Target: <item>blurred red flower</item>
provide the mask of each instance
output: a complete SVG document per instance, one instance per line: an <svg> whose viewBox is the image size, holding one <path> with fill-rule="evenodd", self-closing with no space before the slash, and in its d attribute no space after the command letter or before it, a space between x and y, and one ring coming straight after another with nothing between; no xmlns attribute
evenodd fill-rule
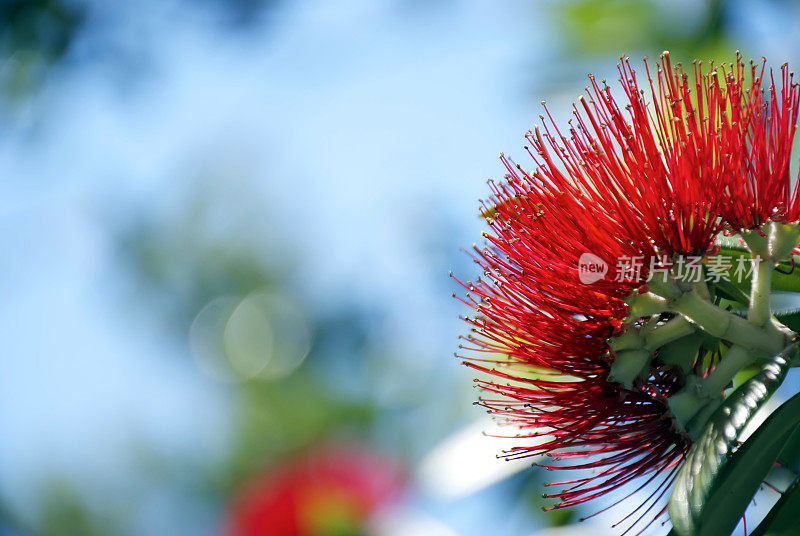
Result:
<svg viewBox="0 0 800 536"><path fill-rule="evenodd" d="M372 514L398 497L404 483L397 462L361 447L347 445L321 448L292 459L257 476L245 485L233 502L223 534L227 536L297 536L348 535L363 534L365 525Z"/></svg>

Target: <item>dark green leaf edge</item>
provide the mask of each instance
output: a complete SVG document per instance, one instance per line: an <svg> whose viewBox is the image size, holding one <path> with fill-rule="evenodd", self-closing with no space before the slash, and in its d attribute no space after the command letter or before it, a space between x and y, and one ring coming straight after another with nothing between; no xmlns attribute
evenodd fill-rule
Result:
<svg viewBox="0 0 800 536"><path fill-rule="evenodd" d="M795 536L800 533L800 477L795 479L791 486L784 492L781 498L774 506L751 535L752 536Z"/></svg>
<svg viewBox="0 0 800 536"><path fill-rule="evenodd" d="M800 430L796 430L788 440L784 446L776 462L800 477Z"/></svg>
<svg viewBox="0 0 800 536"><path fill-rule="evenodd" d="M731 457L706 505L707 516L702 521L701 534L718 534L717 530L730 529L726 534L733 530L738 522L738 518L728 517L732 521L727 527L713 521L723 511L743 513L779 457L787 442L800 424L800 396L795 396L771 414L759 428Z"/></svg>
<svg viewBox="0 0 800 536"><path fill-rule="evenodd" d="M685 536L730 534L741 516L740 512L723 503L719 509L716 503L709 500L719 484L743 429L755 413L770 397L782 382L789 367L789 361L796 351L796 345L791 345L763 365L757 374L734 391L712 415L706 428L690 451L679 470L669 503L669 513L676 534ZM721 531L722 526L730 525L728 532ZM752 494L745 498L745 507L750 498Z"/></svg>

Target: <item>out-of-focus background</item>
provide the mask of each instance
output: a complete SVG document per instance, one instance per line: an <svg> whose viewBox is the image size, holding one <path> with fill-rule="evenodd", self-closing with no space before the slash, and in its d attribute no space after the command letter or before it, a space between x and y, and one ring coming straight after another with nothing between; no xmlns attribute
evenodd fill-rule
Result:
<svg viewBox="0 0 800 536"><path fill-rule="evenodd" d="M594 508L542 513L543 471L494 459L510 441L486 436L493 424L473 402L472 375L452 356L462 331L450 268L468 280L476 272L461 248L479 239L478 199L487 194L485 179L503 175L497 153L521 154L522 134L537 121L542 98L562 119L584 86L587 71L615 81L618 56L627 52L635 64L668 48L679 61L700 58L730 61L735 50L777 66L800 59L800 9L794 1L694 0L513 0L136 0L2 0L0 12L0 535L77 535L278 534L481 535L578 534L569 526Z"/></svg>

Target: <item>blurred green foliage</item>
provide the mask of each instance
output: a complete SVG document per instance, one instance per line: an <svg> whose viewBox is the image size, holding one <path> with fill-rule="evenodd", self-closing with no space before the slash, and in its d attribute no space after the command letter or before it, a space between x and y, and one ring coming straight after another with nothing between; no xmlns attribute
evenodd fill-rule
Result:
<svg viewBox="0 0 800 536"><path fill-rule="evenodd" d="M295 261L287 251L279 254L273 250L279 246L264 239L269 236L264 227L265 218L260 215L255 193L247 186L240 192L225 181L227 177L213 173L190 185L179 206L166 212L160 212L150 207L142 207L119 226L115 238L123 268L134 287L133 292L138 302L144 296L148 311L162 316L156 320L177 336L183 339L189 326L202 307L215 298L228 295L243 297L256 289L285 285L289 276L285 272Z"/></svg>
<svg viewBox="0 0 800 536"><path fill-rule="evenodd" d="M0 5L0 56L4 64L0 72L0 86L5 94L12 99L20 98L40 85L51 67L63 59L84 21L84 11L75 4L57 0L4 0Z"/></svg>
<svg viewBox="0 0 800 536"><path fill-rule="evenodd" d="M612 55L654 54L668 49L674 60L689 63L696 58L705 60L730 61L736 48L729 25L730 19L727 12L731 5L725 0L698 0L689 6L651 0L570 0L553 4L553 13L565 52L571 56L602 57Z"/></svg>
<svg viewBox="0 0 800 536"><path fill-rule="evenodd" d="M293 291L291 278L299 263L278 244L265 243L260 229L267 219L251 192L235 194L231 208L215 184L202 183L186 196L190 200L164 216L150 210L143 210L117 236L122 261L134 284L137 297L146 296L147 312L164 315L153 319L179 341L185 341L191 324L206 304L225 296L242 298L256 291L274 291L302 304L303 298ZM341 388L330 373L331 361L346 360L351 376L359 374L369 340L365 335L366 316L348 309L348 304L339 304L335 314L326 316L304 307L313 342L308 356L298 369L279 379L244 378L231 371L230 393L233 397L232 432L227 456L219 465L203 467L201 482L185 482L189 486L201 486L205 492L218 496L222 505L250 477L294 452L334 439L368 441L372 424L377 417L377 409L371 399ZM171 465L158 460L158 454L150 453L157 466ZM227 362L226 356L220 355L217 360L224 366Z"/></svg>
<svg viewBox="0 0 800 536"><path fill-rule="evenodd" d="M0 5L0 95L7 104L13 104L36 92L44 83L52 69L66 61L72 46L85 28L92 11L101 11L90 3L77 0L1 0ZM280 4L282 0L205 0L194 7L199 10L203 8L202 3L213 5L218 22L234 31L258 28ZM109 36L104 36L102 42L92 42L89 57L111 53L124 56L125 50L114 50L118 43L107 42ZM72 58L77 62L87 58ZM119 10L120 15L126 10Z"/></svg>
<svg viewBox="0 0 800 536"><path fill-rule="evenodd" d="M113 533L112 527L103 522L103 517L92 513L78 492L67 481L54 481L49 484L43 494L40 517L36 533L42 536L98 536Z"/></svg>
<svg viewBox="0 0 800 536"><path fill-rule="evenodd" d="M308 372L300 370L287 380L269 384L255 380L249 381L242 385L240 403L234 417L237 423L232 453L220 473L222 489L233 491L239 483L261 470L266 465L291 453L336 437L365 440L364 434L369 428L376 414L375 408L366 403L344 399L333 394L322 386Z"/></svg>

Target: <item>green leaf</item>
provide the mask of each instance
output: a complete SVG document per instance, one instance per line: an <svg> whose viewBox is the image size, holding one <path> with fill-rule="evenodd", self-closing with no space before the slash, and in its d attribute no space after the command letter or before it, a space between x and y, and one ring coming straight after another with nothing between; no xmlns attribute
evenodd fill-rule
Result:
<svg viewBox="0 0 800 536"><path fill-rule="evenodd" d="M796 397L773 413L745 444L735 451L739 436L756 411L766 402L782 382L789 367L789 363L796 350L796 345L791 345L763 365L757 374L733 392L712 415L705 429L691 449L679 470L669 504L669 513L675 532L683 536L717 536L729 533L734 529L751 498L778 456L781 448L800 420L800 397Z"/></svg>
<svg viewBox="0 0 800 536"><path fill-rule="evenodd" d="M759 372L759 368L756 366L752 366L743 369L737 373L733 380L733 385L735 389L742 385L748 381Z"/></svg>
<svg viewBox="0 0 800 536"><path fill-rule="evenodd" d="M713 283L715 295L729 301L745 305L749 305L749 297L742 288L739 288L730 281L726 279L721 279L717 282Z"/></svg>
<svg viewBox="0 0 800 536"><path fill-rule="evenodd" d="M778 320L792 330L796 332L800 329L800 294L789 292L773 292L770 297L772 311Z"/></svg>
<svg viewBox="0 0 800 536"><path fill-rule="evenodd" d="M795 473L796 475L800 475L800 430L796 430L785 444L777 460L778 463Z"/></svg>
<svg viewBox="0 0 800 536"><path fill-rule="evenodd" d="M786 490L781 498L770 511L751 536L796 536L798 533L798 512L800 512L800 478L797 478L790 487Z"/></svg>
<svg viewBox="0 0 800 536"><path fill-rule="evenodd" d="M718 255L731 258L731 267L727 270L717 270L723 277L722 281L726 280L734 287L739 289L745 293L747 293L751 287L751 274L743 278L741 273L737 276L736 271L739 264L738 259L742 257L749 259L750 255L747 250L731 247L721 247ZM800 292L800 269L793 269L791 262L780 262L778 265L779 270L774 270L772 274L771 289L777 291ZM722 296L729 300L726 296Z"/></svg>
<svg viewBox="0 0 800 536"><path fill-rule="evenodd" d="M718 285L723 281L727 281L732 287L737 288L744 293L748 293L751 287L751 274L747 277L742 277L743 273L737 272L740 263L739 259L743 257L747 259L746 267L749 271L749 261L750 257L749 250L731 247L721 247L717 256L724 257L731 259L730 268L726 270L715 269L721 274L722 279Z"/></svg>
<svg viewBox="0 0 800 536"><path fill-rule="evenodd" d="M727 512L740 512L739 517L734 518L728 514L727 518L732 520L730 531L734 529L739 519L767 475L772 468L787 442L800 424L800 396L796 396L773 413L745 443L732 456L707 504L707 509L710 513L708 520L703 518L703 525L712 528L709 521L716 511L718 515ZM722 527L721 523L711 530Z"/></svg>
<svg viewBox="0 0 800 536"><path fill-rule="evenodd" d="M792 310L786 311L774 312L776 319L794 332L800 332L800 309L796 310Z"/></svg>
<svg viewBox="0 0 800 536"><path fill-rule="evenodd" d="M800 269L793 269L790 263L779 263L779 267L781 271L774 270L772 276L771 290L776 291L800 292Z"/></svg>

